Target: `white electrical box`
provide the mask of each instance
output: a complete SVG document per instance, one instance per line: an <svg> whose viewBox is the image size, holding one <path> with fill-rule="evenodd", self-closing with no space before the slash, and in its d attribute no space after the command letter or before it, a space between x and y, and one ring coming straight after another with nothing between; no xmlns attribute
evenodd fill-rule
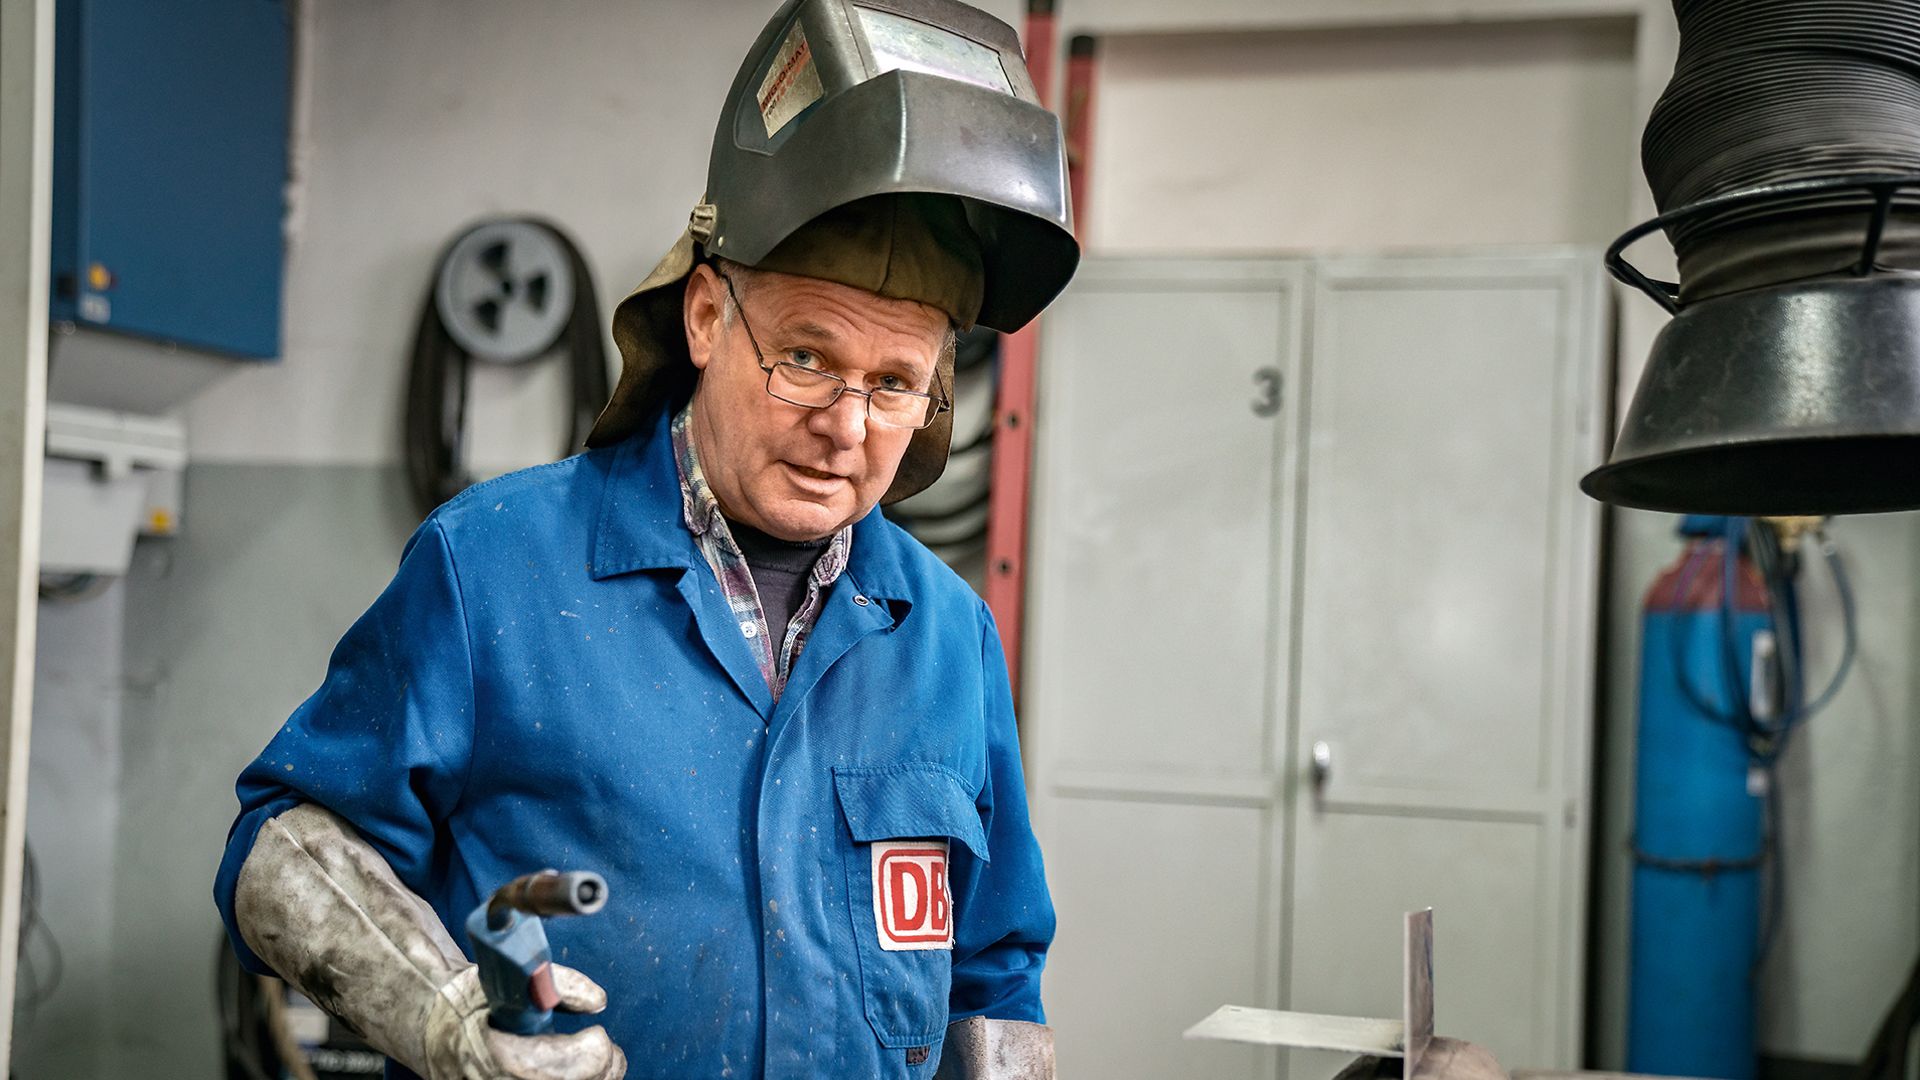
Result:
<svg viewBox="0 0 1920 1080"><path fill-rule="evenodd" d="M44 573L125 574L137 535L169 535L178 527L181 480L187 454L184 427L180 420L57 403L48 404L40 567Z"/></svg>

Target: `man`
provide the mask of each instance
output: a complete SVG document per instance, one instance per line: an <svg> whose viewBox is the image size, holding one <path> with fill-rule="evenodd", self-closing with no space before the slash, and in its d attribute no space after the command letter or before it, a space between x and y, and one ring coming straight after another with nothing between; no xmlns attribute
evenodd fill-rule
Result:
<svg viewBox="0 0 1920 1080"><path fill-rule="evenodd" d="M475 486L435 512L413 536L392 584L339 643L325 681L247 770L215 894L244 963L280 974L395 1060L394 1074L432 1077L1051 1077L1053 1055L1038 984L1054 921L1027 809L1001 646L986 608L936 559L874 509L931 484L948 453L953 333L976 322L1011 331L1063 288L1079 256L1068 229L1059 125L1036 102L1010 28L952 0L792 0L772 19L738 73L716 133L707 194L686 234L614 316L624 374L583 455ZM604 911L548 924L562 1011L600 1014L601 1025L566 1016L555 1035L515 1036L490 1029L476 971L463 952L465 916L510 878L549 866L600 871L610 886Z"/></svg>

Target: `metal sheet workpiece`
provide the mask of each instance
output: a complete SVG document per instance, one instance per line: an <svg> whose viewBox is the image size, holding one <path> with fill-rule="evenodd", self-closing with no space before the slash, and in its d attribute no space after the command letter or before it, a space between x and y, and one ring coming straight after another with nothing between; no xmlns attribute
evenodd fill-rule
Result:
<svg viewBox="0 0 1920 1080"><path fill-rule="evenodd" d="M1314 1014L1225 1005L1183 1033L1185 1038L1222 1040L1255 1044L1346 1052L1383 1057L1403 1056L1405 1027L1400 1020Z"/></svg>
<svg viewBox="0 0 1920 1080"><path fill-rule="evenodd" d="M1433 940L1433 908L1406 914L1403 989L1403 1009L1405 1044L1404 1076L1413 1076L1434 1035Z"/></svg>

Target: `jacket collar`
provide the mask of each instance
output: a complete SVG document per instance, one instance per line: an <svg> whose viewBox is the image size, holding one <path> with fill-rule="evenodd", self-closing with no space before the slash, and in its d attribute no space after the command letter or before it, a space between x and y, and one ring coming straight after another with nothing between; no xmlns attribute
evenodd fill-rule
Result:
<svg viewBox="0 0 1920 1080"><path fill-rule="evenodd" d="M683 519L681 491L669 433L670 411L662 409L654 424L614 445L599 509L590 574L596 580L640 570L671 568L691 569L700 557Z"/></svg>
<svg viewBox="0 0 1920 1080"><path fill-rule="evenodd" d="M682 491L669 432L673 410L662 409L651 426L614 445L595 529L591 576L596 580L636 571L671 568L690 569L703 560L684 519ZM845 574L861 594L877 599L912 602L917 594L907 572L902 537L877 508L855 523L851 555Z"/></svg>
<svg viewBox="0 0 1920 1080"><path fill-rule="evenodd" d="M906 571L901 531L885 519L877 506L853 526L853 538L848 565L844 573L857 584L861 593L873 598L913 603L917 593Z"/></svg>

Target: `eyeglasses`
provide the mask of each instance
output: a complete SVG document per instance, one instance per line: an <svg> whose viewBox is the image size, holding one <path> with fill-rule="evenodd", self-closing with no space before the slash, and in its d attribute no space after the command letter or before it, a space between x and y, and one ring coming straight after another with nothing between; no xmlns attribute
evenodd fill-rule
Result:
<svg viewBox="0 0 1920 1080"><path fill-rule="evenodd" d="M951 405L946 399L927 392L885 388L863 391L852 388L845 380L829 372L783 360L769 363L751 329L730 277L716 271L724 283L745 329L759 365L767 374L767 393L779 401L809 409L825 409L835 404L844 393L866 398L866 415L869 420L882 426L915 430L925 428Z"/></svg>

